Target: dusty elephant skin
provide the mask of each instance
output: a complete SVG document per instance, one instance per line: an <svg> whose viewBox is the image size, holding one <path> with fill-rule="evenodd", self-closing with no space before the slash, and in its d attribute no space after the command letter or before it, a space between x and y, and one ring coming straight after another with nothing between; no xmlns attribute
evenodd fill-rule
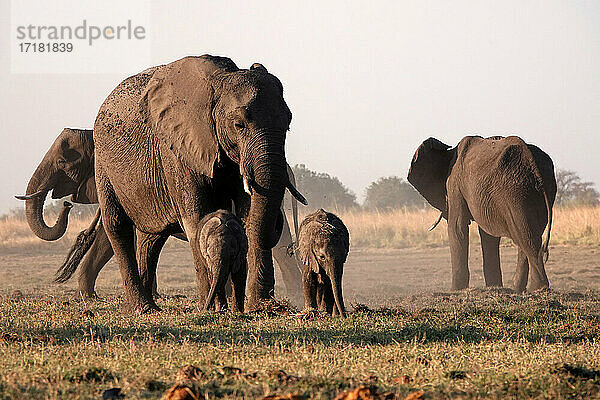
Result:
<svg viewBox="0 0 600 400"><path fill-rule="evenodd" d="M200 283L206 277L210 283L208 292L199 293L201 299L205 299L203 309L207 311L215 309L219 311L227 309L226 286L229 277L231 277L232 289L232 305L234 311L243 312L244 308L245 291L247 271L246 257L248 248L248 244L242 221L230 212L221 209L205 216L200 222L200 246L202 261L196 272ZM199 289L205 291L206 287L199 284Z"/></svg>
<svg viewBox="0 0 600 400"><path fill-rule="evenodd" d="M53 190L53 197L62 197L70 195L73 203L88 204L98 203L94 174L94 147L92 130L65 128L47 152L30 181L27 191L28 195L15 197L26 201L31 210L27 215L30 227L37 236L46 240L56 240L64 234L68 222L66 218L71 208L68 204L64 209L64 221L56 224L54 228L46 228L42 216L43 209L43 198L49 190ZM98 274L114 254L101 220L93 223L94 235L92 243L84 249L79 248L81 244L76 242L70 250L66 260L57 272L55 282L62 283L68 281L78 268L78 286L80 295L84 298L96 299L95 284ZM282 273L288 296L295 298L301 296L301 278L299 265L295 257L289 255L286 250L292 242L289 224L282 209L283 221L283 231L279 242L273 250L273 255ZM296 199L292 197L292 209L294 232L297 237L298 228ZM292 186L296 184L292 170L288 165L287 170ZM183 233L172 235L179 239L188 241ZM153 292L156 296L156 277L153 277ZM65 153L70 156L69 161L65 158ZM57 233L47 233L53 229ZM92 232L88 228L88 234Z"/></svg>
<svg viewBox="0 0 600 400"><path fill-rule="evenodd" d="M342 281L343 269L349 249L349 233L343 222L335 215L321 209L305 218L300 227L298 239L298 250L304 265L302 277L305 302L305 310L314 309L336 315L346 316L342 292Z"/></svg>
<svg viewBox="0 0 600 400"><path fill-rule="evenodd" d="M483 138L478 136L469 136L462 139L455 149L431 137L423 142L415 152L407 179L447 221L452 263L452 288L456 290L469 287L468 255L469 223L474 220L479 226L483 258L484 277L487 286L502 286L499 249L500 237L510 237L518 247L517 268L514 277L514 291L523 292L526 288L530 269L532 278L529 287L531 291L550 287L544 266L544 255L547 256L552 222L552 209L557 191L553 162L545 152L515 136ZM541 239L547 224L546 239Z"/></svg>
<svg viewBox="0 0 600 400"><path fill-rule="evenodd" d="M229 206L233 200L236 212L244 221L249 242L248 261L248 305L252 310L260 300L273 294L274 279L271 249L280 237L283 221L280 209L283 193L287 186L302 202L306 202L290 183L287 173L284 147L286 134L291 120L291 114L283 98L282 84L259 63L247 70L239 69L229 58L206 56L188 57L163 66L151 68L125 80L110 94L101 107L94 126L96 184L104 227L120 266L128 304L143 313L157 308L151 294L150 280L141 278L138 270L149 271L147 276L154 276L158 256L167 236L183 230L189 240L196 267L200 268L201 260L199 222L209 212ZM208 287L209 282L205 280L198 285Z"/></svg>

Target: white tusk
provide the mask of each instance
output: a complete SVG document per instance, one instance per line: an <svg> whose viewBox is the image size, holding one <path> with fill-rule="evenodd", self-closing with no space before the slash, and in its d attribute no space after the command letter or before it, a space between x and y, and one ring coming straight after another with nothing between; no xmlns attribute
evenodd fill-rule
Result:
<svg viewBox="0 0 600 400"><path fill-rule="evenodd" d="M244 190L248 195L252 195L252 189L247 178L245 177L243 177L243 184Z"/></svg>
<svg viewBox="0 0 600 400"><path fill-rule="evenodd" d="M443 216L443 215L444 214L440 213L439 217L435 223L427 230L430 231L431 231L437 227L437 226L440 222Z"/></svg>
<svg viewBox="0 0 600 400"><path fill-rule="evenodd" d="M20 200L28 200L40 197L43 195L45 196L47 192L47 190L41 190L37 192L29 195L15 195L15 199L16 198Z"/></svg>

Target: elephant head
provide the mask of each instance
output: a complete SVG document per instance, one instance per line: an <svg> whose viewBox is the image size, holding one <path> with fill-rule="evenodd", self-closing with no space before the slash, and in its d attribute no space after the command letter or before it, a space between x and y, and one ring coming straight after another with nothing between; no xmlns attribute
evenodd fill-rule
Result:
<svg viewBox="0 0 600 400"><path fill-rule="evenodd" d="M93 167L94 161L94 146L91 130L65 128L58 137L48 151L30 179L25 195L15 197L26 201L26 216L30 229L41 239L51 241L59 239L65 233L68 222L68 215L72 206L69 202L65 202L54 226L50 227L46 225L43 216L44 201L48 192L52 190L52 198L57 199L70 195L73 202L80 203L97 203L97 198Z"/></svg>
<svg viewBox="0 0 600 400"><path fill-rule="evenodd" d="M202 175L213 177L215 166L233 162L237 164L245 192L250 196L250 205L245 223L251 250L248 259L250 263L250 285L256 284L270 292L269 284L261 286L258 280L269 280L265 265L272 264L270 250L277 242L281 233L282 219L280 208L286 186L302 203L307 202L290 183L286 169L285 141L292 115L283 97L282 83L261 64L253 64L250 69L240 69L228 58L205 55L198 57L187 57L157 69L148 83L141 100L142 114L146 116L152 129L187 166ZM268 297L272 293L259 293L260 297Z"/></svg>
<svg viewBox="0 0 600 400"><path fill-rule="evenodd" d="M298 249L300 257L304 263L317 275L325 274L330 282L334 300L339 315L345 318L346 314L342 293L342 282L343 268L349 249L349 234L347 228L338 217L321 209L307 217L301 224L298 242Z"/></svg>
<svg viewBox="0 0 600 400"><path fill-rule="evenodd" d="M448 207L447 200L446 181L450 171L451 165L455 157L456 150L434 138L429 138L422 143L417 149L412 160L407 179L415 188L430 204L441 212L441 216L447 218Z"/></svg>

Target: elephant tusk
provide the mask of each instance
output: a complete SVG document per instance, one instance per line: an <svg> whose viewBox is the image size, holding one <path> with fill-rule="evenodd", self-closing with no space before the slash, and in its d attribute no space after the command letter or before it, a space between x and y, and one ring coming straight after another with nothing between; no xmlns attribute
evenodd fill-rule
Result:
<svg viewBox="0 0 600 400"><path fill-rule="evenodd" d="M443 215L443 213L440 213L439 217L435 223L427 230L429 231L433 231L431 230L435 229L442 219Z"/></svg>
<svg viewBox="0 0 600 400"><path fill-rule="evenodd" d="M16 198L20 200L29 200L46 195L48 191L46 190L41 190L37 192L32 194L26 195L15 195L15 199Z"/></svg>
<svg viewBox="0 0 600 400"><path fill-rule="evenodd" d="M295 198L301 203L306 206L308 205L308 202L302 194L288 181L287 185L286 186L289 191L292 195Z"/></svg>
<svg viewBox="0 0 600 400"><path fill-rule="evenodd" d="M243 179L243 184L244 190L248 195L252 195L252 189L250 184L248 178L244 176Z"/></svg>

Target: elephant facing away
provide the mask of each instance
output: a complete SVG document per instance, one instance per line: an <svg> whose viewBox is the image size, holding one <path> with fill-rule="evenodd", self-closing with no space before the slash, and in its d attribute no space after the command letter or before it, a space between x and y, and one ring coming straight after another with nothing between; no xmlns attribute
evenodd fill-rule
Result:
<svg viewBox="0 0 600 400"><path fill-rule="evenodd" d="M227 309L226 286L229 278L231 278L232 295L232 307L234 311L244 312L245 289L247 272L246 255L248 247L247 240L242 221L229 211L219 210L205 216L200 223L200 242L202 259L201 268L196 271L197 275L207 275L210 285L207 292L199 294L201 299L204 299L204 311L215 309L221 311ZM204 286L200 284L199 290L207 290Z"/></svg>
<svg viewBox="0 0 600 400"><path fill-rule="evenodd" d="M93 131L89 129L65 128L50 147L31 178L27 188L28 195L15 197L26 201L27 221L34 234L44 240L57 240L63 236L68 224L68 216L72 206L67 201L54 226L48 227L45 223L43 217L44 199L51 190L53 198L60 198L70 195L72 203L87 204L98 203L94 174L94 154ZM110 242L99 219L95 225L95 235L88 251L84 254L78 254L76 249L72 248L69 256L56 274L56 281L62 283L67 281L78 268L78 287L81 296L85 298L96 298L95 285L98 274L114 254ZM286 249L292 242L290 228L285 214L282 209L283 221L283 231L280 240L273 250L273 255L282 273L288 297L301 297L301 279L299 263L295 257L288 255ZM296 199L291 196L293 223L296 237L298 228ZM288 165L289 180L295 185L295 180L291 169ZM182 240L188 240L183 233L173 235Z"/></svg>
<svg viewBox="0 0 600 400"><path fill-rule="evenodd" d="M510 237L518 247L517 268L514 277L515 292L523 292L526 288L531 269L530 291L547 288L549 284L544 265L544 254L547 258L552 220L552 210L557 190L553 163L550 157L535 145L527 144L517 136L484 138L477 136L466 136L454 149L434 138L426 139L415 152L408 175L408 180L430 204L441 212L440 218L447 218L452 268L452 288L456 290L469 287L468 257L469 227L471 221L477 222L481 239L484 275L487 286L503 286L499 250L500 237ZM541 237L548 226L545 240Z"/></svg>

